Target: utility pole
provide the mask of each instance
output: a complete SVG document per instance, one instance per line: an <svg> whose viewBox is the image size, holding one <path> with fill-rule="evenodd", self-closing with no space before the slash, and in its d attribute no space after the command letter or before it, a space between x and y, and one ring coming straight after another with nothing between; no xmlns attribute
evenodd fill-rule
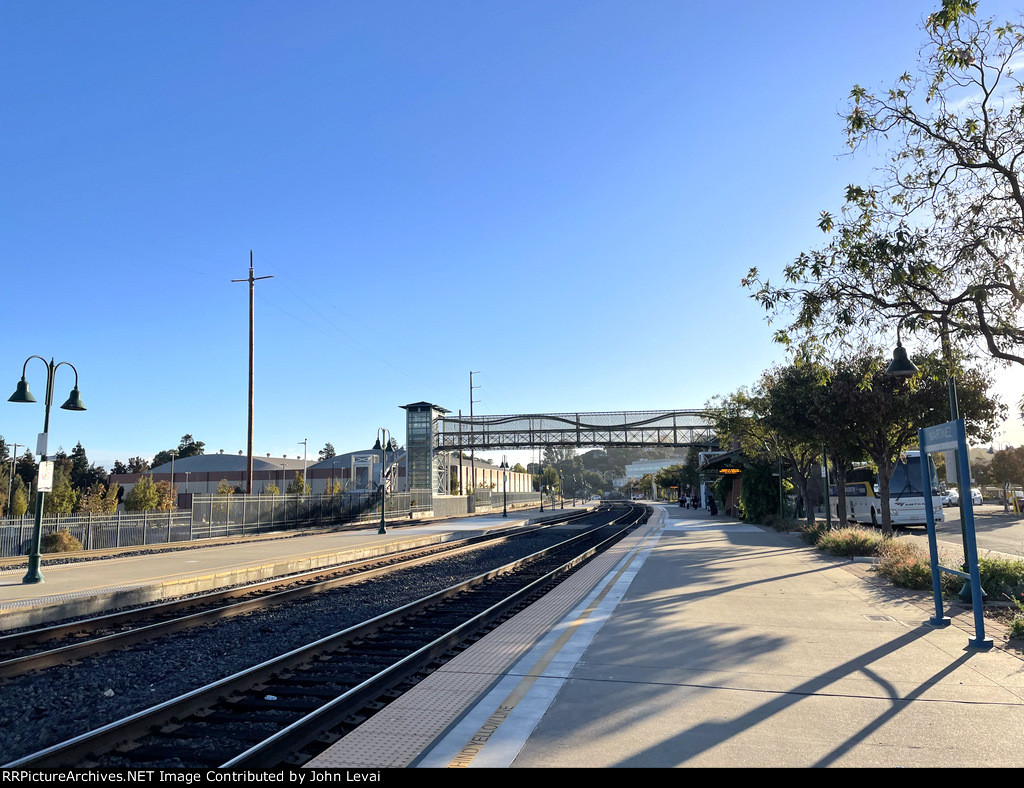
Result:
<svg viewBox="0 0 1024 788"><path fill-rule="evenodd" d="M473 393L474 389L480 386L473 386L473 375L480 372L469 371L470 381L469 385L470 407L471 431L471 468L473 492L475 501L476 486L475 463L475 449L472 444L474 443L473 436L475 429L475 424L472 423L473 415L474 397Z"/></svg>
<svg viewBox="0 0 1024 788"><path fill-rule="evenodd" d="M254 283L258 280L273 278L273 276L255 277L253 269L253 253L250 249L250 265L248 279L230 280L234 282L249 282L249 372L248 395L248 430L247 445L248 449L247 466L247 479L246 494L252 494L253 486L253 422L254 400Z"/></svg>

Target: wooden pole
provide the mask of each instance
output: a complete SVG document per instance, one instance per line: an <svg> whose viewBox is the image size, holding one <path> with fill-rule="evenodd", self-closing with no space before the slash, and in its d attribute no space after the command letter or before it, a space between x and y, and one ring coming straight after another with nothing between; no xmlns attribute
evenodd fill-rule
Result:
<svg viewBox="0 0 1024 788"><path fill-rule="evenodd" d="M249 365L248 388L248 410L246 494L253 494L253 432L254 410L254 284L256 280L273 278L273 276L255 277L253 267L253 253L250 249L250 267L247 279L230 280L234 282L249 282Z"/></svg>

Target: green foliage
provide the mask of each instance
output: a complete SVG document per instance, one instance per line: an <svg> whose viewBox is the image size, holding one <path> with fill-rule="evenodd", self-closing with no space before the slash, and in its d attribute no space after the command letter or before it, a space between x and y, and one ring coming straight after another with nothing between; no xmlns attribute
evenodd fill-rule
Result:
<svg viewBox="0 0 1024 788"><path fill-rule="evenodd" d="M180 459L186 457L204 454L205 447L205 443L200 441L196 441L191 434L186 434L182 436L177 449L171 450L164 450L157 453L148 467L156 467L163 464L171 462L172 456L176 459Z"/></svg>
<svg viewBox="0 0 1024 788"><path fill-rule="evenodd" d="M777 477L772 476L772 464L754 461L748 464L741 475L740 512L742 519L748 522L765 523L768 517L780 517L778 486Z"/></svg>
<svg viewBox="0 0 1024 788"><path fill-rule="evenodd" d="M803 539L811 545L817 545L822 537L829 532L827 524L817 520L813 525L800 528Z"/></svg>
<svg viewBox="0 0 1024 788"><path fill-rule="evenodd" d="M826 529L820 532L816 543L819 548L832 555L848 557L861 556L871 556L877 554L883 547L885 539L877 530L855 527L846 527L832 530Z"/></svg>
<svg viewBox="0 0 1024 788"><path fill-rule="evenodd" d="M1012 599L1019 599L1024 592L1024 561L1019 559L996 557L988 555L979 558L979 573L983 589L993 598L1008 597Z"/></svg>
<svg viewBox="0 0 1024 788"><path fill-rule="evenodd" d="M107 513L109 504L107 491L105 487L101 482L81 492L79 496L76 512L84 514L98 514ZM111 498L116 501L116 490Z"/></svg>
<svg viewBox="0 0 1024 788"><path fill-rule="evenodd" d="M904 337L921 334L929 344L981 349L993 358L1024 364L1024 325L1020 284L1024 271L1024 191L1020 187L1024 157L1024 89L1014 70L1024 47L1024 32L1019 19L1004 23L976 18L978 3L967 0L943 0L941 9L930 16L924 26L924 45L906 56L918 55L915 71L897 76L890 88L876 92L857 85L850 91L845 140L851 149L878 152L882 158L871 185L847 187L842 217L823 213L818 226L830 236L824 248L802 253L783 270L783 284L771 283L754 268L742 282L773 316L785 314L787 323L776 335L784 343L806 335L833 346L844 346L877 333L881 324L893 329L902 323Z"/></svg>
<svg viewBox="0 0 1024 788"><path fill-rule="evenodd" d="M319 460L322 461L336 456L336 451L333 445L328 441L318 453Z"/></svg>
<svg viewBox="0 0 1024 788"><path fill-rule="evenodd" d="M340 480L335 479L328 482L325 487L325 494L333 496L342 494L344 490L342 483ZM276 495L277 491L276 485L274 488Z"/></svg>
<svg viewBox="0 0 1024 788"><path fill-rule="evenodd" d="M268 495L276 495L280 494L280 490L278 486L272 482L268 482L264 487L262 493ZM340 483L335 483L339 484L340 487Z"/></svg>
<svg viewBox="0 0 1024 788"><path fill-rule="evenodd" d="M41 552L45 553L68 552L83 550L83 546L79 540L72 536L67 530L63 530L56 533L48 534L44 535L41 539Z"/></svg>
<svg viewBox="0 0 1024 788"><path fill-rule="evenodd" d="M1009 637L1014 638L1024 638L1024 600L1015 597L1011 599L1018 611L1012 618L1009 629Z"/></svg>
<svg viewBox="0 0 1024 788"><path fill-rule="evenodd" d="M809 532L815 530L815 526L807 527L805 523L801 524L801 522L789 516L782 516L771 514L764 517L759 524L772 529L779 533L802 532Z"/></svg>
<svg viewBox="0 0 1024 788"><path fill-rule="evenodd" d="M8 516L15 517L21 517L27 512L29 503L28 491L24 482L21 477L16 475L13 480L13 485L8 510Z"/></svg>
<svg viewBox="0 0 1024 788"><path fill-rule="evenodd" d="M924 591L932 589L932 581L930 557L925 551L911 542L897 538L886 538L881 543L878 551L879 561L875 567L876 573L900 586L913 590ZM958 592L962 586L962 579L944 572L940 576L940 590L943 595L947 596ZM949 566L951 558L940 554L939 561L940 565Z"/></svg>
<svg viewBox="0 0 1024 788"><path fill-rule="evenodd" d="M160 502L160 494L150 474L144 474L124 497L124 506L126 511L148 511L157 508Z"/></svg>
<svg viewBox="0 0 1024 788"><path fill-rule="evenodd" d="M289 494L308 494L311 489L309 485L305 483L303 472L296 472L295 476L291 483L290 483L285 491ZM220 488L218 485L218 492Z"/></svg>
<svg viewBox="0 0 1024 788"><path fill-rule="evenodd" d="M929 557L913 544L906 541L891 538L886 540L879 550L879 561L875 568L877 573L898 585L913 590L928 590L933 586Z"/></svg>
<svg viewBox="0 0 1024 788"><path fill-rule="evenodd" d="M226 479L221 479L218 483L215 493L217 495L233 495L235 491L235 487ZM288 491L291 491L290 487Z"/></svg>
<svg viewBox="0 0 1024 788"><path fill-rule="evenodd" d="M66 463L55 464L52 492L45 495L44 504L44 514L48 515L59 514L71 514L76 508L78 501L78 493L72 486L71 482L70 469Z"/></svg>
<svg viewBox="0 0 1024 788"><path fill-rule="evenodd" d="M177 509L176 505L177 487L172 489L169 481L162 480L156 484L158 498L157 509L161 511L171 511Z"/></svg>

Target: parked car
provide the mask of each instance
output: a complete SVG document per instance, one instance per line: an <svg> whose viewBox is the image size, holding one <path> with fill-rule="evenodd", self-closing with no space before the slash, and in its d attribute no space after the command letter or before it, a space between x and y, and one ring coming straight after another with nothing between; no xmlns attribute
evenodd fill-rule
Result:
<svg viewBox="0 0 1024 788"><path fill-rule="evenodd" d="M959 491L955 488L950 488L942 495L942 503L943 507L959 506Z"/></svg>
<svg viewBox="0 0 1024 788"><path fill-rule="evenodd" d="M971 488L972 505L981 505L983 502L983 496L979 488Z"/></svg>

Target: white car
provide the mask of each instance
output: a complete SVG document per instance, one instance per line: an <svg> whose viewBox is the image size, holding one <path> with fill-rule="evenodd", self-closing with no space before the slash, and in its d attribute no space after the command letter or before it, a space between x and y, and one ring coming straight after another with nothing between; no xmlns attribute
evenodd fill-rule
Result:
<svg viewBox="0 0 1024 788"><path fill-rule="evenodd" d="M972 505L981 505L983 502L983 497L980 489L976 488L971 488Z"/></svg>
<svg viewBox="0 0 1024 788"><path fill-rule="evenodd" d="M944 493L942 497L942 503L943 507L956 506L959 504L959 491L955 488L951 488Z"/></svg>

